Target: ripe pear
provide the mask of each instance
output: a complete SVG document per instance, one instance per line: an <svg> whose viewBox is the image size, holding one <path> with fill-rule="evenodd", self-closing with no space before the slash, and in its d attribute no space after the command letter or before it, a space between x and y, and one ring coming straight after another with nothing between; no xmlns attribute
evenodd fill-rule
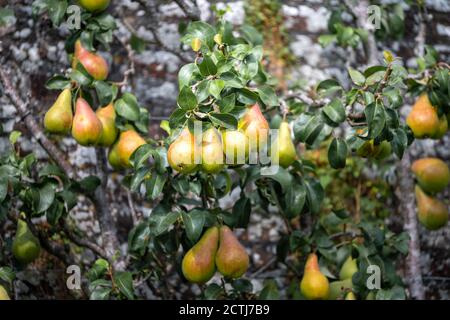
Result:
<svg viewBox="0 0 450 320"><path fill-rule="evenodd" d="M422 158L414 161L411 167L412 171L415 175L419 185L425 192L434 193L443 191L448 185L450 181L450 172L449 168L445 162L437 158Z"/></svg>
<svg viewBox="0 0 450 320"><path fill-rule="evenodd" d="M295 147L291 137L291 131L288 122L283 121L280 126L276 142L273 143L271 151L275 153L272 156L273 159L276 159L281 166L285 168L289 167L297 158L297 155Z"/></svg>
<svg viewBox="0 0 450 320"><path fill-rule="evenodd" d="M118 143L115 143L110 149L108 155L108 161L111 166L114 170L118 170L122 168L118 152Z"/></svg>
<svg viewBox="0 0 450 320"><path fill-rule="evenodd" d="M79 0L79 2L80 6L90 12L96 12L105 10L109 5L110 1L111 0Z"/></svg>
<svg viewBox="0 0 450 320"><path fill-rule="evenodd" d="M76 104L75 113L72 126L72 135L75 140L81 145L88 146L96 144L99 140L101 136L102 132L102 123L97 116L90 106L87 101L82 98L78 98Z"/></svg>
<svg viewBox="0 0 450 320"><path fill-rule="evenodd" d="M72 97L70 89L64 89L50 109L46 113L44 119L44 126L47 131L53 133L61 134L65 134L69 133L72 126L73 117L72 106Z"/></svg>
<svg viewBox="0 0 450 320"><path fill-rule="evenodd" d="M306 263L304 272L303 277L300 283L300 287L302 295L309 300L327 299L329 295L329 284L328 279L324 276L320 270L316 253L311 253L308 257Z"/></svg>
<svg viewBox="0 0 450 320"><path fill-rule="evenodd" d="M329 295L328 299L331 300L335 300L340 298L342 299L343 298L345 293L352 289L353 286L351 278L347 278L349 279L338 281L334 281L330 283L329 288Z"/></svg>
<svg viewBox="0 0 450 320"><path fill-rule="evenodd" d="M356 296L355 295L352 291L351 291L347 293L345 297L345 300L357 300Z"/></svg>
<svg viewBox="0 0 450 320"><path fill-rule="evenodd" d="M421 223L429 230L436 230L446 225L448 218L448 213L447 206L439 200L428 195L418 186L416 184L415 190L416 198L418 209L418 218Z"/></svg>
<svg viewBox="0 0 450 320"><path fill-rule="evenodd" d="M267 148L268 135L269 131L269 125L267 121L262 113L258 104L255 104L247 109L247 111L244 115L240 120L238 126L239 129L243 130L245 134L248 138L249 146L249 152L251 153L260 151L261 147Z"/></svg>
<svg viewBox="0 0 450 320"><path fill-rule="evenodd" d="M238 130L227 130L222 133L223 148L225 153L226 163L232 165L244 165L248 157L248 138L242 131Z"/></svg>
<svg viewBox="0 0 450 320"><path fill-rule="evenodd" d="M356 273L358 270L357 263L356 259L353 259L351 255L345 260L340 270L339 275L340 280L351 279L354 273Z"/></svg>
<svg viewBox="0 0 450 320"><path fill-rule="evenodd" d="M10 300L10 298L7 292L4 287L0 285L0 301L3 300Z"/></svg>
<svg viewBox="0 0 450 320"><path fill-rule="evenodd" d="M15 258L20 262L24 264L27 264L33 261L39 256L40 250L40 245L39 241L30 231L26 222L19 219L17 225L17 229L15 237L12 244L12 252Z"/></svg>
<svg viewBox="0 0 450 320"><path fill-rule="evenodd" d="M169 147L167 154L168 162L171 167L175 170L181 173L186 174L192 173L196 170L197 166L195 162L195 154L197 151L197 147L194 135L193 135L186 126L180 134L172 143Z"/></svg>
<svg viewBox="0 0 450 320"><path fill-rule="evenodd" d="M221 171L224 167L224 156L222 142L221 137L218 131L213 127L204 132L202 136L202 148L201 167L204 172L213 174Z"/></svg>
<svg viewBox="0 0 450 320"><path fill-rule="evenodd" d="M218 270L223 276L230 278L238 278L242 276L247 270L249 266L249 257L245 249L238 240L228 226L223 225L220 229L219 247L215 258L215 262Z"/></svg>
<svg viewBox="0 0 450 320"><path fill-rule="evenodd" d="M445 114L441 116L439 120L439 125L438 130L437 130L435 135L430 138L437 139L441 139L446 133L448 129L448 123L446 115Z"/></svg>
<svg viewBox="0 0 450 320"><path fill-rule="evenodd" d="M421 139L419 138L433 137L439 133L440 127L440 120L438 116L436 108L432 106L428 98L428 94L422 94L416 102L413 107L411 111L407 117L406 122L413 132L415 137Z"/></svg>
<svg viewBox="0 0 450 320"><path fill-rule="evenodd" d="M197 243L187 252L182 261L182 272L187 280L194 283L204 283L211 279L215 272L215 258L218 246L219 238L219 229L215 226L208 229Z"/></svg>
<svg viewBox="0 0 450 320"><path fill-rule="evenodd" d="M111 103L106 106L98 109L96 112L97 117L98 117L102 124L102 133L100 138L97 144L103 146L111 146L117 138L118 130L115 124L116 117L116 113L114 107L112 103Z"/></svg>
<svg viewBox="0 0 450 320"><path fill-rule="evenodd" d="M126 131L121 132L119 139L117 143L117 152L119 159L120 165L126 168L131 167L130 158L134 151L138 148L147 142L134 130L131 129Z"/></svg>
<svg viewBox="0 0 450 320"><path fill-rule="evenodd" d="M83 47L80 40L77 40L75 44L75 48L73 66L71 67L76 68L77 63L81 63L88 73L96 80L105 80L107 77L109 72L107 63L105 59L101 56L99 54L95 53L89 51Z"/></svg>

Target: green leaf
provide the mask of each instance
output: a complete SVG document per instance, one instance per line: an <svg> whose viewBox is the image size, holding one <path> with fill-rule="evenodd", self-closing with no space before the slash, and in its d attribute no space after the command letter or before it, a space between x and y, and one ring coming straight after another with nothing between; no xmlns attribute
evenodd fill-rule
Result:
<svg viewBox="0 0 450 320"><path fill-rule="evenodd" d="M344 106L340 100L338 99L334 99L322 109L322 112L333 122L337 125L345 121L346 115Z"/></svg>
<svg viewBox="0 0 450 320"><path fill-rule="evenodd" d="M319 44L323 47L326 47L332 43L336 41L336 35L332 34L323 34L325 35L320 35L318 39Z"/></svg>
<svg viewBox="0 0 450 320"><path fill-rule="evenodd" d="M141 53L145 50L146 44L146 42L135 34L134 33L131 35L130 42L131 48L137 53Z"/></svg>
<svg viewBox="0 0 450 320"><path fill-rule="evenodd" d="M284 198L284 205L285 203L284 213L289 220L299 215L302 211L306 201L306 190L304 186L295 182L288 189Z"/></svg>
<svg viewBox="0 0 450 320"><path fill-rule="evenodd" d="M13 270L9 267L5 266L7 267L0 267L0 279L4 281L4 282L11 283L15 278L15 274Z"/></svg>
<svg viewBox="0 0 450 320"><path fill-rule="evenodd" d="M11 132L9 136L9 140L12 145L14 145L18 140L22 134L20 131L17 131L15 130Z"/></svg>
<svg viewBox="0 0 450 320"><path fill-rule="evenodd" d="M198 66L198 70L199 69L201 74L206 77L210 75L215 75L217 72L217 68L213 61L209 56L205 56L202 61Z"/></svg>
<svg viewBox="0 0 450 320"><path fill-rule="evenodd" d="M150 236L150 229L147 223L145 222L141 222L134 228L129 232L128 239L128 250L131 252L140 252L142 256L143 252L144 253L147 246L149 242Z"/></svg>
<svg viewBox="0 0 450 320"><path fill-rule="evenodd" d="M154 200L161 195L162 192L165 184L167 180L167 173L160 174L155 172L153 172L149 180L146 180L146 193L148 198L152 200Z"/></svg>
<svg viewBox="0 0 450 320"><path fill-rule="evenodd" d="M164 206L160 205L154 208L149 218L149 222L151 231L154 236L158 236L168 230L170 226L176 222L180 215L178 212L171 212L167 210Z"/></svg>
<svg viewBox="0 0 450 320"><path fill-rule="evenodd" d="M204 298L207 300L216 300L220 298L220 297L224 295L223 288L217 284L213 283L212 283L208 285L204 291Z"/></svg>
<svg viewBox="0 0 450 320"><path fill-rule="evenodd" d="M249 222L251 211L251 203L250 199L244 196L237 201L233 207L232 211L232 215L236 220L234 226L238 228L240 227L243 228L247 228Z"/></svg>
<svg viewBox="0 0 450 320"><path fill-rule="evenodd" d="M190 87L186 86L181 89L177 99L178 106L182 109L187 110L191 110L197 107L198 104L196 96L195 96Z"/></svg>
<svg viewBox="0 0 450 320"><path fill-rule="evenodd" d="M300 141L312 145L318 137L322 131L324 124L320 116L316 115L317 116L311 116L308 118L301 119L307 122L300 121L296 122L294 126L294 130Z"/></svg>
<svg viewBox="0 0 450 320"><path fill-rule="evenodd" d="M278 106L279 102L275 92L273 88L269 86L262 86L257 88L257 92L259 93L259 96L263 103L268 107Z"/></svg>
<svg viewBox="0 0 450 320"><path fill-rule="evenodd" d="M196 64L195 63L191 63L185 65L179 70L178 77L179 88L183 88L185 86L190 86L192 78L194 78L197 73L198 75L199 70Z"/></svg>
<svg viewBox="0 0 450 320"><path fill-rule="evenodd" d="M184 224L187 237L194 245L200 237L202 233L203 228L205 224L205 211L195 209L189 212L183 212L182 217Z"/></svg>
<svg viewBox="0 0 450 320"><path fill-rule="evenodd" d="M99 178L96 176L88 176L79 181L79 185L82 191L86 193L90 193L94 192L101 182Z"/></svg>
<svg viewBox="0 0 450 320"><path fill-rule="evenodd" d="M334 138L330 144L328 151L328 160L332 168L336 169L340 169L345 167L346 163L346 159L348 151L347 145L345 141L346 140L344 140L340 138Z"/></svg>
<svg viewBox="0 0 450 320"><path fill-rule="evenodd" d="M186 117L186 111L180 108L178 108L172 113L169 119L169 124L172 129L176 128L182 125L186 122L187 118Z"/></svg>
<svg viewBox="0 0 450 320"><path fill-rule="evenodd" d="M0 177L0 203L4 201L8 193L8 181L7 177L2 177L4 176Z"/></svg>
<svg viewBox="0 0 450 320"><path fill-rule="evenodd" d="M66 11L68 6L68 4L66 0L48 0L48 10L49 16L54 25L59 26L63 20Z"/></svg>
<svg viewBox="0 0 450 320"><path fill-rule="evenodd" d="M4 7L5 8L0 8L0 27L4 26L8 26L13 24L14 23L16 19L15 18L14 11L13 9Z"/></svg>
<svg viewBox="0 0 450 320"><path fill-rule="evenodd" d="M39 189L39 204L36 210L37 213L41 213L45 211L50 207L53 202L55 198L55 191L53 183L48 183L43 186L43 187Z"/></svg>
<svg viewBox="0 0 450 320"><path fill-rule="evenodd" d="M130 300L134 300L134 294L133 281L132 276L130 272L116 272L114 275L114 279L117 286L122 294L123 294Z"/></svg>
<svg viewBox="0 0 450 320"><path fill-rule="evenodd" d="M100 258L101 259L97 259L91 269L89 269L88 273L88 277L91 282L92 280L92 285L94 282L94 280L99 279L105 275L109 268L109 264L107 260Z"/></svg>
<svg viewBox="0 0 450 320"><path fill-rule="evenodd" d="M220 94L225 84L224 80L218 79L214 79L216 80L211 81L209 87L209 93L215 97L216 99L220 99Z"/></svg>
<svg viewBox="0 0 450 320"><path fill-rule="evenodd" d="M136 98L133 99L131 94L125 93L122 97L122 98L115 101L114 106L115 110L117 114L126 119L132 121L136 121L138 120L140 115L139 108L135 99ZM127 97L126 99L124 98Z"/></svg>
<svg viewBox="0 0 450 320"><path fill-rule="evenodd" d="M70 79L69 79L64 76L60 75L56 75L49 79L47 81L45 85L46 88L50 90L54 89L59 90L60 90L71 87L70 86Z"/></svg>
<svg viewBox="0 0 450 320"><path fill-rule="evenodd" d="M391 143L394 152L400 160L401 159L402 159L404 152L406 149L408 145L408 138L406 133L403 129L399 128L400 129L396 129L393 135L394 137Z"/></svg>
<svg viewBox="0 0 450 320"><path fill-rule="evenodd" d="M376 102L367 106L364 111L368 125L369 131L369 137L374 138L378 137L381 133L385 127L386 123L386 116L385 112L384 107L381 103Z"/></svg>
<svg viewBox="0 0 450 320"><path fill-rule="evenodd" d="M80 63L77 64L77 69L72 70L72 71L69 76L71 80L72 80L83 86L87 86L91 84L92 80L92 77L79 70L79 69L83 68L84 69Z"/></svg>
<svg viewBox="0 0 450 320"><path fill-rule="evenodd" d="M354 84L361 86L364 85L365 81L365 78L363 74L357 70L352 68L353 67L348 67L348 72Z"/></svg>
<svg viewBox="0 0 450 320"><path fill-rule="evenodd" d="M311 213L316 214L320 211L321 204L324 197L324 191L321 185L318 181L310 179L306 179L304 183L306 189L307 195L308 206L311 212Z"/></svg>
<svg viewBox="0 0 450 320"><path fill-rule="evenodd" d="M225 113L215 113L213 112L209 114L209 116L210 120L217 125L229 129L236 129L237 127L238 122L236 118L233 115Z"/></svg>
<svg viewBox="0 0 450 320"><path fill-rule="evenodd" d="M227 113L233 110L235 106L236 95L233 93L224 97L220 100L216 101L219 106L222 113Z"/></svg>
<svg viewBox="0 0 450 320"><path fill-rule="evenodd" d="M94 85L97 95L99 100L100 106L105 106L107 105L112 101L113 97L113 93L112 86L107 83L103 81L94 81L93 85Z"/></svg>
<svg viewBox="0 0 450 320"><path fill-rule="evenodd" d="M221 73L220 79L224 80L225 82L225 86L239 89L244 87L243 83L242 82L238 76L235 73L231 72L226 72L222 74Z"/></svg>
<svg viewBox="0 0 450 320"><path fill-rule="evenodd" d="M280 298L278 287L276 281L272 279L271 279L264 281L264 287L262 291L260 292L259 299L264 300L279 300Z"/></svg>
<svg viewBox="0 0 450 320"><path fill-rule="evenodd" d="M255 46L258 45L262 45L263 43L263 37L259 31L254 27L250 25L246 24L242 25L240 30L244 39L251 44Z"/></svg>

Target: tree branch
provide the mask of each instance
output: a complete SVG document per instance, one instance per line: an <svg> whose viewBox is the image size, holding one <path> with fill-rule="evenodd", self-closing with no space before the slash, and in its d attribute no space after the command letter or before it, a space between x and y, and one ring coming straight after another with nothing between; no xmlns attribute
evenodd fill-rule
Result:
<svg viewBox="0 0 450 320"><path fill-rule="evenodd" d="M200 12L198 8L195 0L192 1L194 5L193 6L186 4L188 3L184 0L174 0L174 1L180 8L189 19L193 21L200 20Z"/></svg>

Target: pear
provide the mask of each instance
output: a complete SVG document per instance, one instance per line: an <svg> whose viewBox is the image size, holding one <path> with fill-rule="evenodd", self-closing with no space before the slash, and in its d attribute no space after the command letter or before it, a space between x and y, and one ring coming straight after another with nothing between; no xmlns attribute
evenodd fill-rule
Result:
<svg viewBox="0 0 450 320"><path fill-rule="evenodd" d="M356 151L357 155L364 158L368 158L372 156L375 152L375 148L373 139L371 140L365 141Z"/></svg>
<svg viewBox="0 0 450 320"><path fill-rule="evenodd" d="M438 116L436 108L432 106L428 98L428 94L422 94L416 102L413 107L411 111L407 117L406 122L413 132L415 137L420 139L421 138L432 137L439 133L440 127L440 120Z"/></svg>
<svg viewBox="0 0 450 320"><path fill-rule="evenodd" d="M218 131L213 127L204 132L202 136L202 147L201 168L204 172L212 174L220 172L224 167L224 156L222 142L221 137Z"/></svg>
<svg viewBox="0 0 450 320"><path fill-rule="evenodd" d="M330 283L329 288L329 295L328 299L331 300L343 299L345 293L352 289L353 286L351 278L347 278L349 279L338 281L334 281Z"/></svg>
<svg viewBox="0 0 450 320"><path fill-rule="evenodd" d="M391 144L387 141L382 141L379 145L375 146L375 148L373 156L376 160L382 160L390 156L392 152L392 149Z"/></svg>
<svg viewBox="0 0 450 320"><path fill-rule="evenodd" d="M447 206L443 203L437 199L427 195L420 187L416 185L415 190L416 198L418 209L418 218L421 223L429 230L436 230L446 225L448 218L448 213Z"/></svg>
<svg viewBox="0 0 450 320"><path fill-rule="evenodd" d="M80 40L77 40L75 44L74 60L72 66L74 68L76 68L77 64L81 63L87 72L96 80L105 80L107 77L109 72L107 63L105 59L101 56L99 54L95 53L89 51L83 47Z"/></svg>
<svg viewBox="0 0 450 320"><path fill-rule="evenodd" d="M64 89L50 109L46 113L44 119L44 126L47 131L51 133L64 134L69 133L72 126L73 117L72 108L72 98L70 89Z"/></svg>
<svg viewBox="0 0 450 320"><path fill-rule="evenodd" d="M131 167L130 158L136 149L147 143L135 130L130 129L121 133L119 139L117 143L117 152L119 159L120 165L126 168Z"/></svg>
<svg viewBox="0 0 450 320"><path fill-rule="evenodd" d="M303 277L300 283L300 287L302 295L309 300L327 299L329 295L329 284L328 279L324 276L320 270L316 253L311 253L308 257L306 263L304 271Z"/></svg>
<svg viewBox="0 0 450 320"><path fill-rule="evenodd" d="M197 243L187 252L182 261L182 270L183 274L188 281L195 283L204 283L211 279L215 272L215 258L218 246L219 238L219 230L215 226L208 229Z"/></svg>
<svg viewBox="0 0 450 320"><path fill-rule="evenodd" d="M345 297L345 300L357 300L356 296L355 295L352 291L351 291L347 293Z"/></svg>
<svg viewBox="0 0 450 320"><path fill-rule="evenodd" d="M247 109L246 113L244 115L240 120L237 128L243 130L245 134L248 138L249 146L249 153L259 152L261 147L267 148L268 135L269 131L269 125L267 121L262 113L258 104L255 104Z"/></svg>
<svg viewBox="0 0 450 320"><path fill-rule="evenodd" d="M96 112L97 116L102 123L102 133L100 138L97 144L103 146L111 146L116 139L118 134L118 130L115 124L116 114L114 107L112 103L111 103L106 106L98 109Z"/></svg>
<svg viewBox="0 0 450 320"><path fill-rule="evenodd" d="M20 263L27 264L35 260L39 256L40 250L40 246L39 241L30 231L26 222L20 219L19 218L17 225L17 229L15 237L12 244L12 252L14 256Z"/></svg>
<svg viewBox="0 0 450 320"><path fill-rule="evenodd" d="M167 154L168 162L171 167L175 170L181 173L186 174L192 173L196 170L197 166L195 162L195 153L197 152L197 148L195 139L194 135L193 135L186 126L180 134L172 143L169 147Z"/></svg>
<svg viewBox="0 0 450 320"><path fill-rule="evenodd" d="M448 185L450 181L450 172L449 168L445 162L437 158L422 158L414 161L411 167L412 171L415 175L419 185L425 192L432 193L440 192L444 190Z"/></svg>
<svg viewBox="0 0 450 320"><path fill-rule="evenodd" d="M276 159L281 166L285 168L289 167L297 158L297 155L295 147L291 137L291 131L289 125L285 120L281 122L276 142L275 141L272 146L271 151L275 153L272 156L273 159Z"/></svg>
<svg viewBox="0 0 450 320"><path fill-rule="evenodd" d="M3 300L10 300L10 298L7 292L4 287L0 285L0 301Z"/></svg>
<svg viewBox="0 0 450 320"><path fill-rule="evenodd" d="M358 270L357 263L356 259L353 259L351 255L345 260L340 270L339 275L340 280L351 279L354 273L356 273Z"/></svg>
<svg viewBox="0 0 450 320"><path fill-rule="evenodd" d="M375 293L372 291L370 291L367 295L365 299L366 300L375 300Z"/></svg>
<svg viewBox="0 0 450 320"><path fill-rule="evenodd" d="M72 128L72 136L79 144L84 146L88 146L96 144L99 140L101 136L102 132L102 124L95 113L89 105L87 101L82 98L78 98L76 103L75 114L73 121Z"/></svg>
<svg viewBox="0 0 450 320"><path fill-rule="evenodd" d="M238 278L242 276L247 270L249 266L249 257L244 247L242 246L229 227L224 225L220 229L219 248L216 255L215 260L216 265L219 272L224 276L230 278Z"/></svg>
<svg viewBox="0 0 450 320"><path fill-rule="evenodd" d="M110 149L108 155L108 161L111 166L114 170L118 170L122 168L118 152L118 143L115 143Z"/></svg>
<svg viewBox="0 0 450 320"><path fill-rule="evenodd" d="M110 1L111 0L78 0L80 6L90 12L97 12L105 10L109 5Z"/></svg>
<svg viewBox="0 0 450 320"><path fill-rule="evenodd" d="M437 130L435 135L430 138L437 139L441 139L446 133L448 129L448 123L446 115L445 114L441 116L439 120L439 125L438 130Z"/></svg>
<svg viewBox="0 0 450 320"><path fill-rule="evenodd" d="M226 163L230 165L244 165L248 157L248 138L242 131L238 130L227 130L222 133L223 148L225 153Z"/></svg>

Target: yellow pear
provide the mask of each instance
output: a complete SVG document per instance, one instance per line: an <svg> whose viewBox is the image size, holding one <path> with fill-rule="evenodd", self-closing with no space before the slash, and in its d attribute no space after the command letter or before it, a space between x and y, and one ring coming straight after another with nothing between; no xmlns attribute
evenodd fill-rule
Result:
<svg viewBox="0 0 450 320"><path fill-rule="evenodd" d="M130 158L134 151L147 142L134 130L130 129L129 130L121 132L119 139L117 143L117 152L119 159L120 165L126 168L131 167Z"/></svg>
<svg viewBox="0 0 450 320"><path fill-rule="evenodd" d="M258 104L256 104L246 109L248 110L240 120L238 125L238 129L243 130L245 134L248 138L249 148L249 152L252 153L260 151L261 147L267 148L267 144L269 131L269 125L267 121L262 113Z"/></svg>
<svg viewBox="0 0 450 320"><path fill-rule="evenodd" d="M196 170L197 166L195 159L195 154L198 150L194 136L186 126L180 134L172 143L169 147L167 154L168 162L171 167L175 170L181 173L186 174L192 173Z"/></svg>
<svg viewBox="0 0 450 320"><path fill-rule="evenodd" d="M344 298L345 293L350 291L353 286L351 277L347 279L338 281L334 281L329 284L329 294L328 299L331 300L335 300Z"/></svg>
<svg viewBox="0 0 450 320"><path fill-rule="evenodd" d="M89 105L87 101L82 98L78 98L76 103L75 114L73 121L72 128L72 136L80 145L87 146L93 145L97 143L101 136L102 132L102 123L98 118L95 113Z"/></svg>
<svg viewBox="0 0 450 320"><path fill-rule="evenodd" d="M211 279L215 272L215 258L218 246L219 238L219 230L215 226L208 229L197 243L187 252L182 261L182 270L183 274L188 281L195 283L204 283Z"/></svg>
<svg viewBox="0 0 450 320"><path fill-rule="evenodd" d="M233 165L244 165L248 157L248 138L242 131L238 130L227 130L222 133L223 148L225 153L226 161L225 159L226 164Z"/></svg>
<svg viewBox="0 0 450 320"><path fill-rule="evenodd" d="M105 10L108 6L110 2L110 0L78 0L81 7L82 7L88 11L91 12L96 12Z"/></svg>
<svg viewBox="0 0 450 320"><path fill-rule="evenodd" d="M339 275L340 280L351 279L354 273L356 273L358 270L357 263L356 259L353 259L351 255L345 260L345 261L340 270Z"/></svg>
<svg viewBox="0 0 450 320"><path fill-rule="evenodd" d="M448 213L447 206L443 203L437 199L427 195L418 185L415 188L416 199L418 208L418 218L421 223L429 230L436 230L446 225L448 220Z"/></svg>
<svg viewBox="0 0 450 320"><path fill-rule="evenodd" d="M10 300L10 298L7 292L4 287L0 285L0 301L3 300Z"/></svg>
<svg viewBox="0 0 450 320"><path fill-rule="evenodd" d="M450 171L448 165L443 161L437 158L422 158L414 161L411 167L412 171L415 175L419 185L425 192L434 193L443 191L448 185L450 181Z"/></svg>
<svg viewBox="0 0 450 320"><path fill-rule="evenodd" d="M115 143L110 149L108 155L108 161L111 166L114 170L119 170L122 168L118 152L118 143Z"/></svg>
<svg viewBox="0 0 450 320"><path fill-rule="evenodd" d="M107 77L109 72L107 63L105 59L100 55L96 53L91 52L83 47L80 40L77 40L75 44L74 61L73 59L72 67L75 69L78 63L82 64L85 70L96 80L105 80Z"/></svg>
<svg viewBox="0 0 450 320"><path fill-rule="evenodd" d="M242 276L247 270L249 266L249 257L245 249L238 240L229 227L224 225L220 229L219 247L215 259L216 265L219 272L224 276L230 278L238 278Z"/></svg>
<svg viewBox="0 0 450 320"><path fill-rule="evenodd" d="M220 133L213 127L204 132L202 136L201 167L204 172L213 174L221 171L224 167L224 156L222 143Z"/></svg>
<svg viewBox="0 0 450 320"><path fill-rule="evenodd" d="M295 147L291 137L291 131L288 122L283 121L280 126L276 142L273 143L271 150L274 154L272 155L272 159L276 159L281 166L285 168L289 167L297 158L297 155Z"/></svg>
<svg viewBox="0 0 450 320"><path fill-rule="evenodd" d="M406 122L413 132L415 137L421 139L419 138L433 137L439 133L440 127L440 120L438 116L436 108L432 106L428 98L428 94L422 94L416 102L413 107L411 111L407 117Z"/></svg>
<svg viewBox="0 0 450 320"><path fill-rule="evenodd" d="M107 106L97 109L96 114L102 124L102 133L100 138L97 144L103 146L111 146L117 138L118 130L115 124L116 117L116 113L114 107L112 103L107 105Z"/></svg>
<svg viewBox="0 0 450 320"><path fill-rule="evenodd" d="M24 264L27 264L33 261L39 256L40 250L40 245L39 241L30 231L26 222L20 219L19 219L17 223L17 230L12 245L12 252L15 258L20 262Z"/></svg>
<svg viewBox="0 0 450 320"><path fill-rule="evenodd" d="M69 133L72 126L73 117L72 108L72 98L70 89L64 89L58 97L53 105L46 113L44 119L44 126L47 131L53 133L61 134L65 134Z"/></svg>
<svg viewBox="0 0 450 320"><path fill-rule="evenodd" d="M300 287L302 295L309 300L327 299L329 295L329 284L328 279L324 276L320 270L316 253L311 253L308 257L306 263L304 271L303 277L300 283Z"/></svg>
<svg viewBox="0 0 450 320"><path fill-rule="evenodd" d="M345 297L345 300L357 300L356 296L355 295L352 291L351 291L347 293Z"/></svg>

